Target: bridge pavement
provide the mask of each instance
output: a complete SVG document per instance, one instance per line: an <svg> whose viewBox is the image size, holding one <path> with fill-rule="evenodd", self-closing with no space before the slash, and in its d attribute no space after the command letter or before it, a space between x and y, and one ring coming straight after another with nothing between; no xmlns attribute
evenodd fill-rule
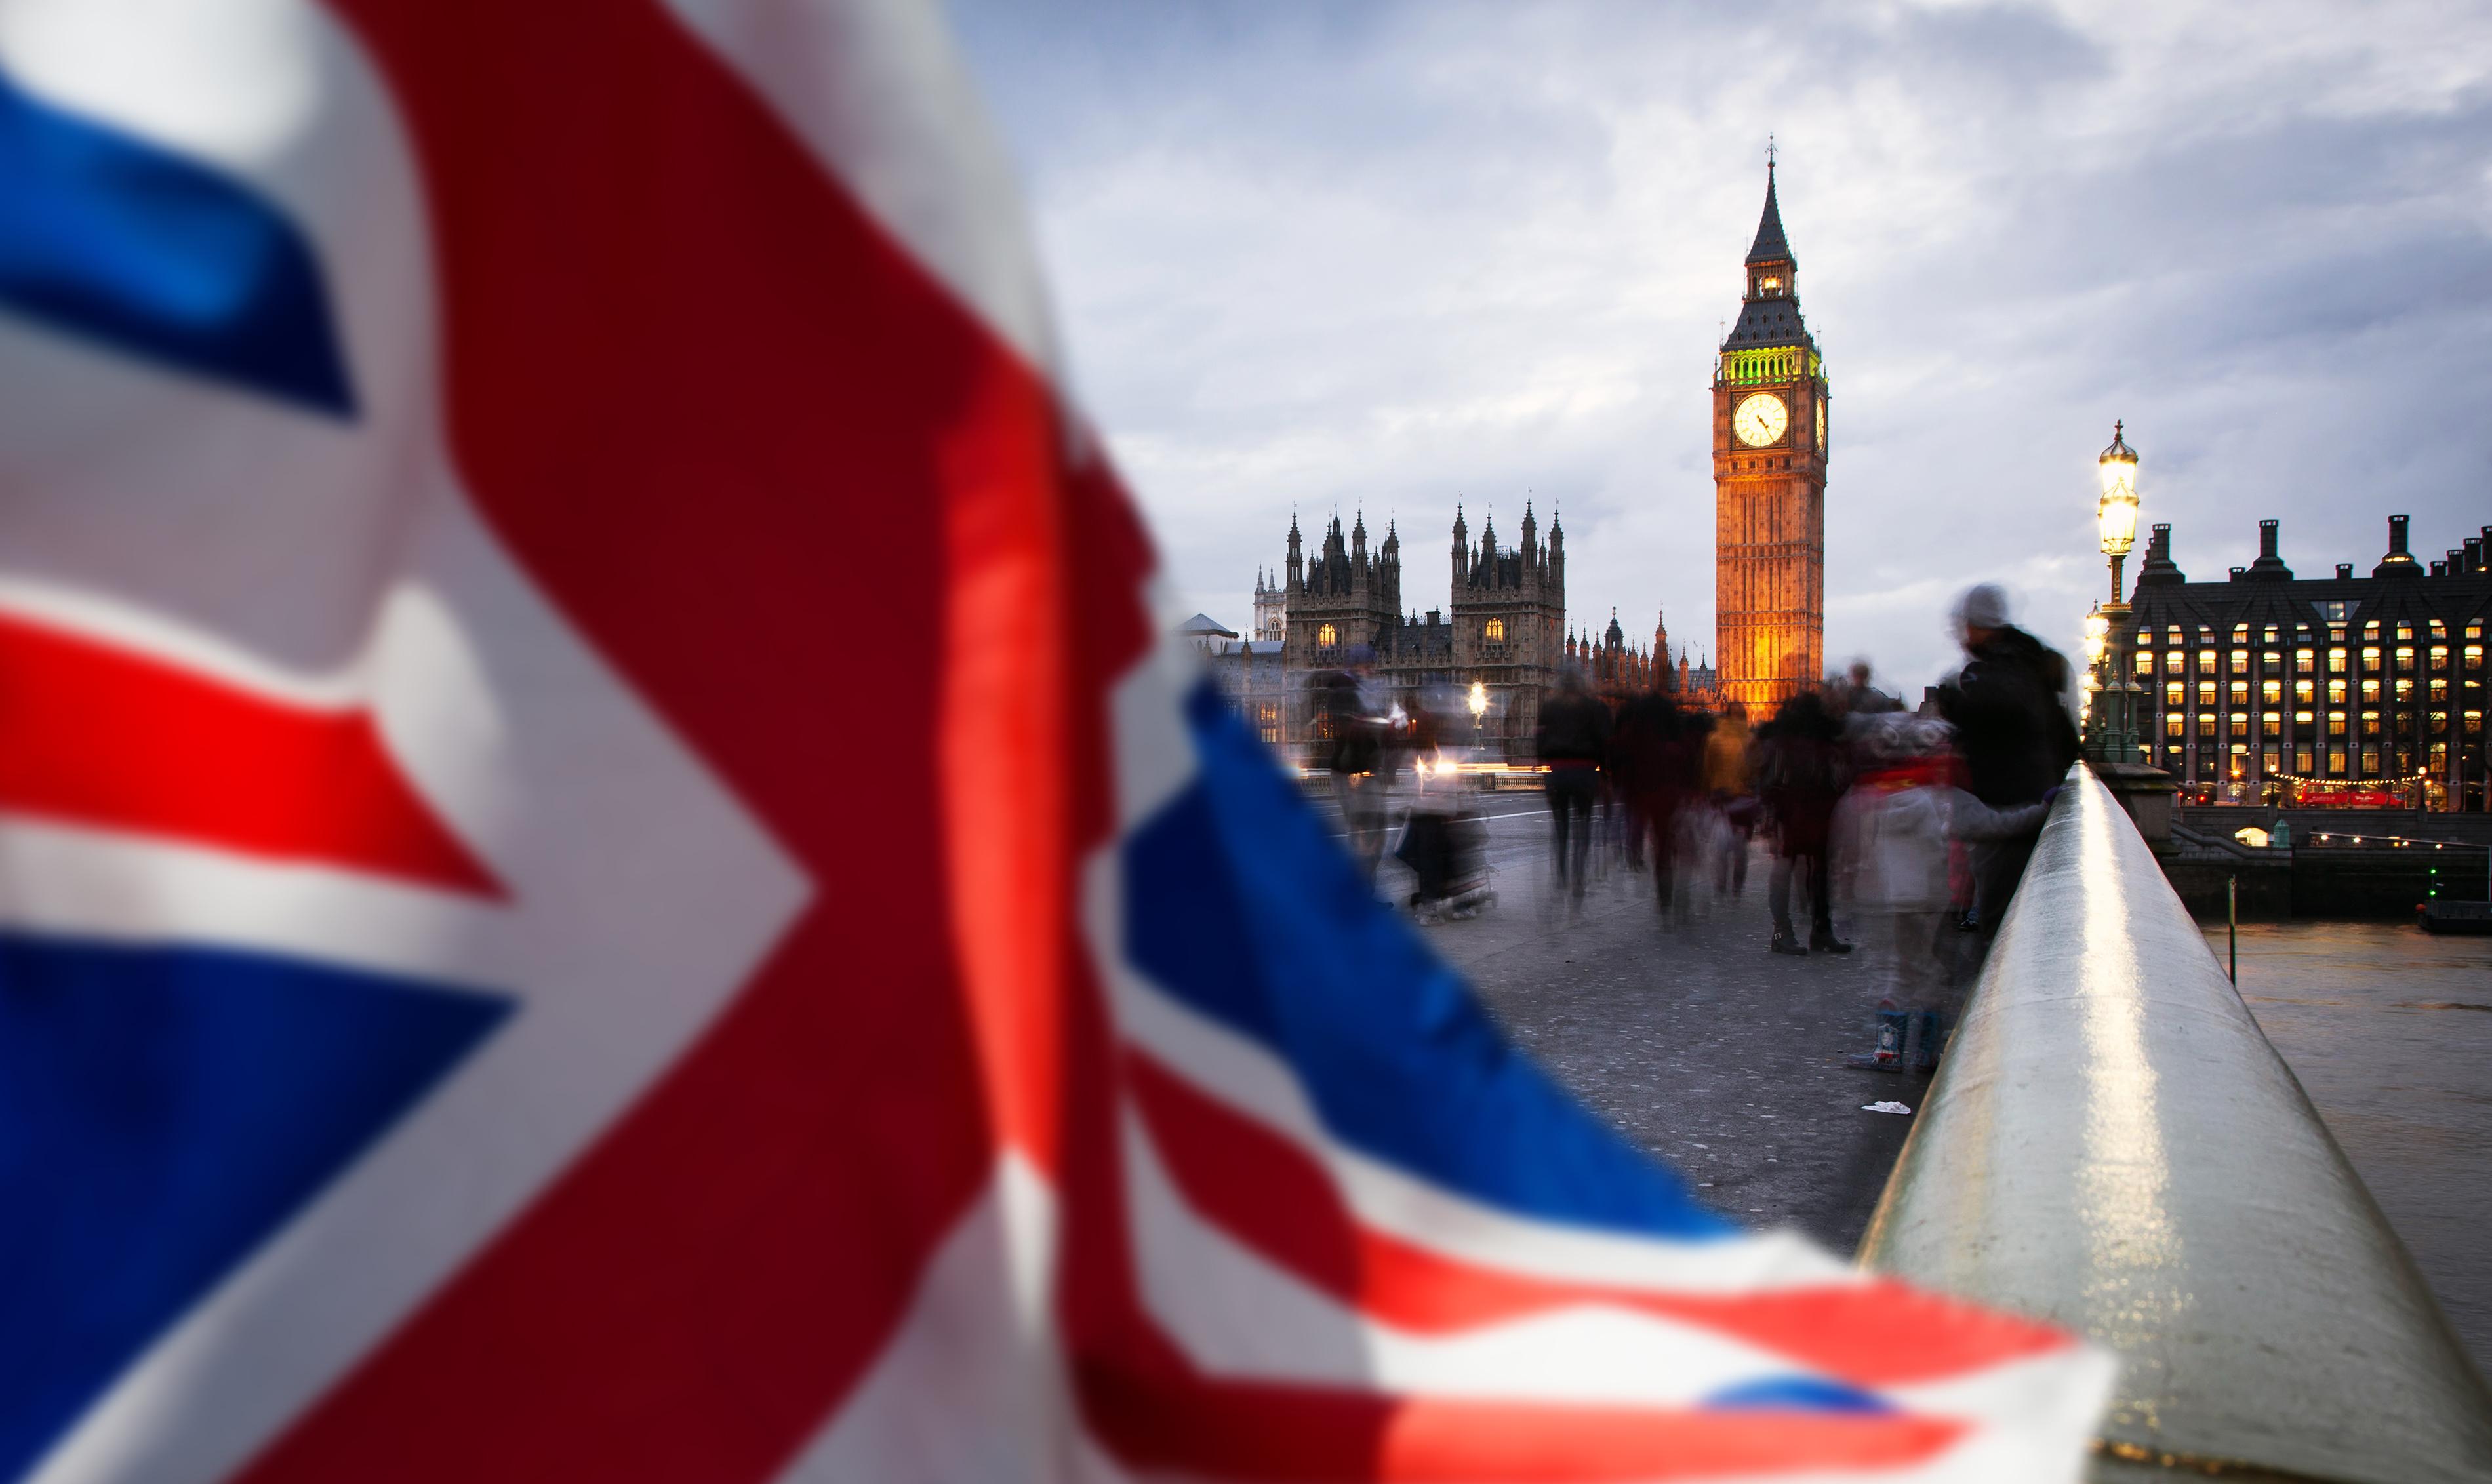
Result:
<svg viewBox="0 0 2492 1484"><path fill-rule="evenodd" d="M1466 972L1518 1043L1630 1138L1684 1172L1718 1209L1748 1224L1795 1225L1842 1253L1854 1248L1911 1124L1908 1117L1861 1112L1863 1104L1889 1098L1918 1109L1929 1080L1848 1068L1842 1058L1867 1044L1869 1005L1860 957L1769 955L1765 851L1754 849L1745 895L1716 900L1708 887L1695 894L1692 922L1674 929L1657 913L1648 876L1615 869L1592 888L1580 923L1553 899L1547 870L1547 818L1536 795L1514 793L1484 800L1499 903L1478 918L1422 929L1439 952ZM1388 859L1380 887L1408 894L1409 876Z"/></svg>

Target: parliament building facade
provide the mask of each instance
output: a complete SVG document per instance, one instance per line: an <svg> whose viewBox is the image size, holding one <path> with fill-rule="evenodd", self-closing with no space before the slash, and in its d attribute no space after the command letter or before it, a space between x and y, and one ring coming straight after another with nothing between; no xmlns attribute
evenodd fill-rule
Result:
<svg viewBox="0 0 2492 1484"><path fill-rule="evenodd" d="M1500 545L1491 517L1484 519L1476 545L1460 505L1451 526L1448 603L1421 613L1404 606L1401 542L1393 524L1372 549L1361 514L1346 531L1336 516L1312 555L1293 517L1278 575L1258 574L1253 630L1243 637L1200 613L1180 631L1206 656L1232 707L1267 743L1287 748L1320 741L1328 725L1315 680L1340 668L1364 668L1383 688L1411 697L1452 686L1468 694L1475 684L1484 706L1474 728L1468 710L1448 719L1495 756L1527 762L1541 704L1564 665L1578 665L1596 689L1617 698L1664 684L1704 693L1711 687L1711 669L1654 661L1670 653L1667 630L1658 624L1650 650L1629 642L1614 612L1603 635L1576 635L1567 627L1563 525L1553 517L1545 538L1528 502L1516 545Z"/></svg>

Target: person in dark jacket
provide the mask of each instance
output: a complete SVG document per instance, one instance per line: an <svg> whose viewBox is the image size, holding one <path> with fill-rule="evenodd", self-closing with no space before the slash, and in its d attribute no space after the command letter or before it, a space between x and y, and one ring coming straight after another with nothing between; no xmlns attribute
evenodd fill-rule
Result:
<svg viewBox="0 0 2492 1484"><path fill-rule="evenodd" d="M1688 720L1669 691L1658 688L1628 700L1620 714L1614 753L1620 766L1628 808L1630 860L1648 848L1658 911L1669 915L1681 902L1677 872L1680 813L1702 785L1701 751L1691 748Z"/></svg>
<svg viewBox="0 0 2492 1484"><path fill-rule="evenodd" d="M1768 905L1774 924L1770 951L1797 956L1810 952L1850 953L1852 945L1837 938L1832 923L1828 853L1830 819L1847 785L1840 722L1816 691L1804 691L1783 701L1759 740L1758 785L1775 859L1768 884ZM1805 947L1798 940L1790 912L1794 875L1803 876L1811 899L1812 934Z"/></svg>
<svg viewBox="0 0 2492 1484"><path fill-rule="evenodd" d="M1569 890L1579 912L1585 895L1587 865L1591 840L1591 815L1602 761L1610 743L1611 720L1607 706L1588 693L1580 670L1570 665L1560 669L1556 693L1541 702L1534 740L1536 758L1548 768L1544 787L1552 817L1554 872L1560 886Z"/></svg>
<svg viewBox="0 0 2492 1484"><path fill-rule="evenodd" d="M1997 585L1980 583L1958 600L1955 628L1968 659L1956 678L1938 693L1941 714L1955 727L1966 766L1968 792L1994 809L2033 804L2061 785L2081 750L2066 701L2071 670L2064 657L2009 621L2007 595ZM1996 932L2032 852L2035 835L2028 833L2012 839L1982 843L1973 852L1974 899L1968 922L1982 932Z"/></svg>
<svg viewBox="0 0 2492 1484"><path fill-rule="evenodd" d="M1359 674L1347 670L1335 670L1315 677L1318 739L1342 816L1348 847L1371 883L1376 876L1386 834L1386 734L1384 719L1373 714Z"/></svg>

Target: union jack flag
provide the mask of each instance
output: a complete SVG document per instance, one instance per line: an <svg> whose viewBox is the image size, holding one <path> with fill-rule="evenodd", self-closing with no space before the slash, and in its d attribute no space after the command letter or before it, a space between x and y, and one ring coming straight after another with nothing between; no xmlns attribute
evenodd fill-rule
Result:
<svg viewBox="0 0 2492 1484"><path fill-rule="evenodd" d="M1252 742L1152 639L1149 546L1092 436L1067 403L1008 178L931 8L899 0L8 0L0 5L0 1478L44 1480L1229 1480L2071 1478L2109 1364L2062 1333L1863 1277L1794 1237L1730 1228L1513 1054L1457 979L1376 903Z"/></svg>

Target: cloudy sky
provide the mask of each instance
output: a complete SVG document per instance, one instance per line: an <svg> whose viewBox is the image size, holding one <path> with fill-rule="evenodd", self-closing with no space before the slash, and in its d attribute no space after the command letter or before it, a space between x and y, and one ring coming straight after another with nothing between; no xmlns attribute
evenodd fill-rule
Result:
<svg viewBox="0 0 2492 1484"><path fill-rule="evenodd" d="M1025 179L1079 388L1156 524L1177 617L1200 608L1242 629L1257 564L1277 565L1292 509L1314 534L1335 510L1401 521L1407 607L1440 605L1456 496L1511 541L1527 495L1566 520L1570 618L1649 636L1656 609L1702 654L1712 647L1709 369L1762 204L1765 136L1775 136L1802 308L1827 357L1833 409L1826 531L1828 656L1872 655L1889 684L1916 691L1950 663L1943 610L1969 581L2004 580L2033 628L2065 646L2105 576L2092 539L2093 459L2121 417L2141 456L2142 520L2173 522L2180 564L2203 579L2254 556L2257 519L2281 518L2284 556L2306 576L2381 556L2388 513L2412 513L2418 549L2433 555L2492 519L2492 7L2473 3L1979 5L1343 4L949 0L964 47Z"/></svg>

